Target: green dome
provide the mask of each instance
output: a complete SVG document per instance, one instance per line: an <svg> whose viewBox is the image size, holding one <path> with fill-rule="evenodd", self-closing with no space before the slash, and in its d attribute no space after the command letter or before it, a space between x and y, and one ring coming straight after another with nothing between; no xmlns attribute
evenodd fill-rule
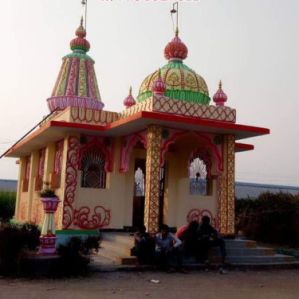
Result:
<svg viewBox="0 0 299 299"><path fill-rule="evenodd" d="M208 88L203 78L187 66L180 60L172 60L167 64L161 68L161 76L166 86L165 96L166 96L172 99L181 100L188 102L200 104L209 104L210 100L209 95ZM152 96L152 86L155 81L158 77L159 69L145 78L141 85L137 99L138 102L141 102Z"/></svg>

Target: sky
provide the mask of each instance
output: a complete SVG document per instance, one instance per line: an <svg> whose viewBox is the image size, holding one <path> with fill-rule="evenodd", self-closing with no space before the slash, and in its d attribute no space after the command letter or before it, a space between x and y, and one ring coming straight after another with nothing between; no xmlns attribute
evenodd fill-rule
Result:
<svg viewBox="0 0 299 299"><path fill-rule="evenodd" d="M254 151L240 153L236 154L236 180L240 181L299 186L299 127L298 106L299 33L299 0L200 0L180 1L179 12L180 37L187 46L189 53L185 63L206 79L211 98L216 91L219 80L223 80L223 89L228 97L227 106L237 109L237 123L265 127L271 129L271 134L241 141L255 145ZM60 68L62 57L70 52L69 44L79 23L82 12L81 0L1 0L0 23L1 32L0 55L1 59L0 76L0 154L4 151L49 113L45 100L50 96ZM93 57L101 95L106 110L119 111L123 109L122 101L128 94L129 85L133 86L133 95L137 96L140 84L147 75L167 63L163 55L164 46L173 38L173 27L170 15L172 1L136 0L88 0L87 35L91 48L88 54ZM17 179L18 169L13 158L1 158L0 163L0 179Z"/></svg>

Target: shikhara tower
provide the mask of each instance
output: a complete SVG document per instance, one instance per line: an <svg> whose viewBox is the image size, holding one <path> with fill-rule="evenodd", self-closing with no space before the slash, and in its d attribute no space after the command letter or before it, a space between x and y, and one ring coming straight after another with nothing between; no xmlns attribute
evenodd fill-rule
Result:
<svg viewBox="0 0 299 299"><path fill-rule="evenodd" d="M20 221L32 221L40 224L44 213L38 196L44 181L49 183L61 200L55 220L57 228L65 230L121 229L145 224L150 232L156 232L163 221L172 227L178 227L194 219L199 219L204 215L208 215L224 235L234 235L234 212L235 152L253 150L253 145L236 142L241 139L270 133L268 129L238 124L236 122L236 111L226 105L228 98L224 92L221 83L211 102L207 84L201 76L185 64L188 53L188 49L181 39L177 30L172 40L166 46L163 53L168 62L162 67L154 67L155 71L143 80L138 95L135 100L131 88L128 96L123 100L125 107L122 112L112 112L103 110L104 105L101 99L92 58L87 55L90 45L86 38L86 32L82 20L71 43L71 53L65 56L51 96L47 101L51 114L38 128L20 141L7 152L6 157L18 157L20 167L15 218Z"/></svg>

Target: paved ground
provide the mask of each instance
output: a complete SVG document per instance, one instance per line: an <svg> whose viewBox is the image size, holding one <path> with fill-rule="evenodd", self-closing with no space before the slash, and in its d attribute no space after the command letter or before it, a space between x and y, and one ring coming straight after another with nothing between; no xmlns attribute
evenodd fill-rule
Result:
<svg viewBox="0 0 299 299"><path fill-rule="evenodd" d="M196 271L185 274L174 273L170 274L157 272L124 272L96 273L89 277L63 280L48 280L44 279L34 280L16 279L16 280L0 278L0 298L11 299L17 298L60 299L96 298L101 299L126 298L130 299L141 298L185 299L200 298L242 299L251 298L257 299L262 298L280 299L289 298L299 298L299 269L295 270L239 271L234 270L225 275L221 275L215 271L206 272L202 271ZM159 283L150 282L157 279Z"/></svg>

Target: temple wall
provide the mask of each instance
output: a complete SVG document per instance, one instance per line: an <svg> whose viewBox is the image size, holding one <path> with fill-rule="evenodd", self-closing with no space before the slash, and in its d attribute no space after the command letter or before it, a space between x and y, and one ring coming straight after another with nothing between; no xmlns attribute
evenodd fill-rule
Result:
<svg viewBox="0 0 299 299"><path fill-rule="evenodd" d="M179 227L187 223L187 215L192 210L208 210L212 215L214 219L217 215L217 186L216 179L213 179L211 183L212 187L211 193L207 196L195 195L190 194L189 165L190 154L198 146L192 138L186 136L178 145L174 152L168 152L166 155L166 164L167 166L166 181L164 196L164 222L172 227ZM217 163L213 159L212 164Z"/></svg>
<svg viewBox="0 0 299 299"><path fill-rule="evenodd" d="M140 155L133 153L131 157L129 171L125 173L120 173L119 170L120 146L120 138L114 139L113 172L107 172L106 183L106 189L88 188L81 188L81 172L79 169L77 176L77 185L73 207L83 215L88 207L89 211L86 215L91 219L91 215L94 214L94 209L97 208L100 212L102 207L105 211L110 211L110 217L108 225L103 226L106 228L123 228L123 226L132 226L132 209L133 201L134 179L134 157ZM85 224L80 222L79 226L73 223L68 229L76 229L80 228L82 229ZM84 219L79 216L78 219Z"/></svg>

